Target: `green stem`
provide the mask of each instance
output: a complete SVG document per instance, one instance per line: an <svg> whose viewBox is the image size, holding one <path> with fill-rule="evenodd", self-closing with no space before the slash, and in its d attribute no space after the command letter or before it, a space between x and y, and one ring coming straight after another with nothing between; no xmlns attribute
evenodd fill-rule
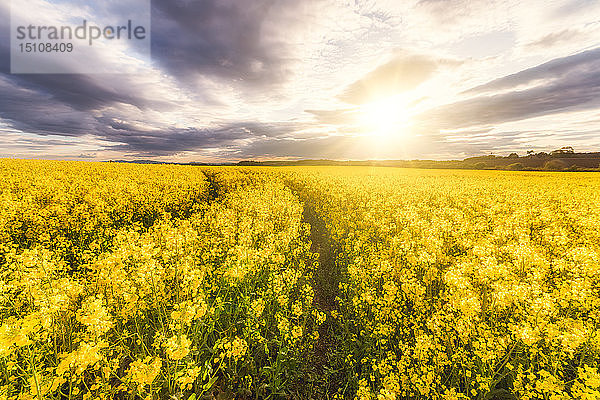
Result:
<svg viewBox="0 0 600 400"><path fill-rule="evenodd" d="M40 387L38 382L37 375L34 362L33 357L30 346L27 346L28 349L29 359L30 364L33 371L34 382L36 387L37 399L41 400Z"/></svg>

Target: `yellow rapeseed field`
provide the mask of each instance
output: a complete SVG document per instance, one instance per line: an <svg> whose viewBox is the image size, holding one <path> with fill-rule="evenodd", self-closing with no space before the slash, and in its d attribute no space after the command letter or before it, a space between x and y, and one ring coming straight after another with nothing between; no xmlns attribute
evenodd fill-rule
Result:
<svg viewBox="0 0 600 400"><path fill-rule="evenodd" d="M389 169L361 167L319 167L251 168L0 160L0 399L357 399L364 400L437 399L488 399L502 392L520 399L600 399L600 175L595 173L558 173Z"/></svg>

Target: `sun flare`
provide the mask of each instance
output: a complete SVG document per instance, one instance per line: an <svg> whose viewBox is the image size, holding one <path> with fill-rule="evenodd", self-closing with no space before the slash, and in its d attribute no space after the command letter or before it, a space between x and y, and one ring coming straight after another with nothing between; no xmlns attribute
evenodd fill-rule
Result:
<svg viewBox="0 0 600 400"><path fill-rule="evenodd" d="M359 122L366 133L374 137L392 139L405 135L410 121L410 117L406 102L396 97L393 97L382 100L369 103L360 107L359 112Z"/></svg>

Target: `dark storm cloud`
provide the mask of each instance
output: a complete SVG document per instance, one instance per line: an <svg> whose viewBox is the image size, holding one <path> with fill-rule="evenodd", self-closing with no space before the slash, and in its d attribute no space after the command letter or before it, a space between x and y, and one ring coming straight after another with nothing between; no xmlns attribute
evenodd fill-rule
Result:
<svg viewBox="0 0 600 400"><path fill-rule="evenodd" d="M114 115L115 120L107 116L111 113L118 114L118 109L97 113L91 112L94 108L121 102L136 103L135 99L130 100L98 86L98 93L90 92L89 98L85 98L85 91L94 88L96 83L82 84L82 82L91 82L83 75L77 75L76 85L72 87L67 84L68 76L42 75L29 75L25 77L0 74L0 118L7 123L15 130L42 135L52 135L73 136L94 135L104 138L117 127L108 122L127 117L122 115ZM138 104L144 107L144 102Z"/></svg>
<svg viewBox="0 0 600 400"><path fill-rule="evenodd" d="M0 5L0 76L13 83L21 94L28 90L31 101L35 104L38 98L49 98L48 106L54 102L58 108L63 104L79 111L97 110L105 106L120 103L133 105L141 109L149 108L164 109L168 107L167 103L159 100L148 98L143 91L148 90L135 82L140 76L123 74L84 75L80 74L10 74L10 10ZM14 112L15 105L10 105L7 97L12 97L11 93L5 93L0 105L0 116L5 118L9 107L12 111L10 119L17 120L30 118L26 107L21 109L24 114L20 117L16 116Z"/></svg>
<svg viewBox="0 0 600 400"><path fill-rule="evenodd" d="M247 122L231 123L209 129L197 128L168 128L151 127L140 130L138 121L133 121L128 118L126 113L116 108L98 113L91 112L96 107L119 102L136 103L97 88L102 98L93 93L89 93L89 98L77 99L84 95L82 91L94 87L94 81L88 84L88 77L81 75L73 87L65 84L68 77L49 75L32 75L23 80L21 76L0 75L0 118L14 130L46 136L75 136L91 135L116 144L108 148L141 154L154 155L166 155L210 147L228 146L245 139L273 137L292 133L302 124L292 123L267 123Z"/></svg>
<svg viewBox="0 0 600 400"><path fill-rule="evenodd" d="M581 111L600 107L600 48L555 60L491 82L468 91L465 93L477 93L509 88L514 89L506 93L489 96L479 96L466 100L436 108L423 113L418 118L422 126L434 131L438 129L451 129L470 126L491 125L568 111ZM537 86L523 90L514 90L520 85L527 84L539 80L543 82Z"/></svg>
<svg viewBox="0 0 600 400"><path fill-rule="evenodd" d="M126 152L134 152L138 154L155 155L170 155L184 151L191 151L203 148L219 146L227 142L230 138L215 135L213 130L205 130L193 128L183 129L173 129L175 128L152 131L144 131L133 129L107 129L104 133L111 141L118 144L108 146L108 149L116 150Z"/></svg>
<svg viewBox="0 0 600 400"><path fill-rule="evenodd" d="M11 2L2 2L0 5L0 73L10 73L10 11L9 7Z"/></svg>
<svg viewBox="0 0 600 400"><path fill-rule="evenodd" d="M142 109L152 108L157 109L161 106L163 110L169 105L165 102L147 98L142 92L136 93L134 76L118 75L102 75L98 76L90 75L54 74L33 74L31 75L11 75L12 80L23 88L34 90L40 95L50 95L55 101L66 104L76 110L84 111L97 110L105 106L117 103L129 104Z"/></svg>
<svg viewBox="0 0 600 400"><path fill-rule="evenodd" d="M269 85L281 82L289 78L290 72L288 64L292 56L290 50L284 41L286 30L298 23L303 18L300 14L304 3L290 0L256 0L252 1L194 0L189 1L153 0L152 27L152 56L156 60L172 74L183 80L190 81L200 74L205 74L234 81L241 84L260 85Z"/></svg>
<svg viewBox="0 0 600 400"><path fill-rule="evenodd" d="M45 94L29 89L23 88L6 78L0 77L0 113L0 117L8 122L14 129L30 133L76 136L92 132L95 127L95 122L92 116L87 113L78 111L53 99L50 94Z"/></svg>
<svg viewBox="0 0 600 400"><path fill-rule="evenodd" d="M166 128L142 131L129 121L128 111L120 105L132 105L141 110L151 109L165 111L177 106L156 97L156 92L143 81L140 76L121 74L116 75L10 74L10 10L2 3L0 12L0 117L15 130L43 135L81 136L90 134L117 143L116 148L127 151L171 153L209 146L218 146L252 137L270 137L292 131L299 125L246 123L232 124L214 129L193 128L185 129ZM258 91L260 87L271 88L289 78L289 64L292 60L291 50L283 41L288 30L294 28L303 17L303 9L309 4L289 0L263 0L247 2L215 0L181 1L152 0L152 53L157 65L179 80L184 91L201 90L196 80L200 75L225 82L229 85L249 85ZM210 93L195 93L200 99L213 98Z"/></svg>
<svg viewBox="0 0 600 400"><path fill-rule="evenodd" d="M266 124L253 122L224 124L220 127L205 129L192 128L184 129L172 129L149 131L141 131L127 125L119 124L115 127L111 122L111 128L105 131L104 135L113 142L120 142L121 144L108 147L113 150L149 155L160 156L170 155L186 151L195 151L210 148L220 148L224 149L241 146L241 141L254 142L281 138L285 138L303 125L298 124L282 123L272 123Z"/></svg>
<svg viewBox="0 0 600 400"><path fill-rule="evenodd" d="M413 89L428 79L435 71L440 63L436 60L427 56L410 54L397 54L393 59L370 72L363 77L346 88L339 98L347 103L360 105L378 99L383 98L409 90Z"/></svg>

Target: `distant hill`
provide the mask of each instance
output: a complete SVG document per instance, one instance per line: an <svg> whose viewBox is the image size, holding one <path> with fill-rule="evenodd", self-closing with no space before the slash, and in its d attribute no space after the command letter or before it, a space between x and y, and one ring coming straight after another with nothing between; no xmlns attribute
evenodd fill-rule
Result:
<svg viewBox="0 0 600 400"><path fill-rule="evenodd" d="M166 164L206 166L210 165L229 166L355 166L370 166L439 169L465 169L498 170L549 171L600 171L600 152L584 153L575 153L571 147L565 147L548 153L544 152L535 153L531 152L523 157L515 153L505 156L490 155L467 158L463 160L438 161L434 160L392 160L340 161L323 159L288 161L257 161L249 160L236 163L201 163L197 162L183 163L160 162L144 160L134 160L130 161L116 160L110 162L119 162L149 164Z"/></svg>
<svg viewBox="0 0 600 400"><path fill-rule="evenodd" d="M514 153L508 156L498 156L492 155L467 158L463 160L437 161L433 160L395 160L343 161L319 160L279 161L243 161L236 165L251 166L335 166L372 166L414 168L447 169L527 170L534 171L538 170L557 171L600 171L600 152L590 153L576 153L572 151L558 150L550 153L532 153L525 156L520 156Z"/></svg>

